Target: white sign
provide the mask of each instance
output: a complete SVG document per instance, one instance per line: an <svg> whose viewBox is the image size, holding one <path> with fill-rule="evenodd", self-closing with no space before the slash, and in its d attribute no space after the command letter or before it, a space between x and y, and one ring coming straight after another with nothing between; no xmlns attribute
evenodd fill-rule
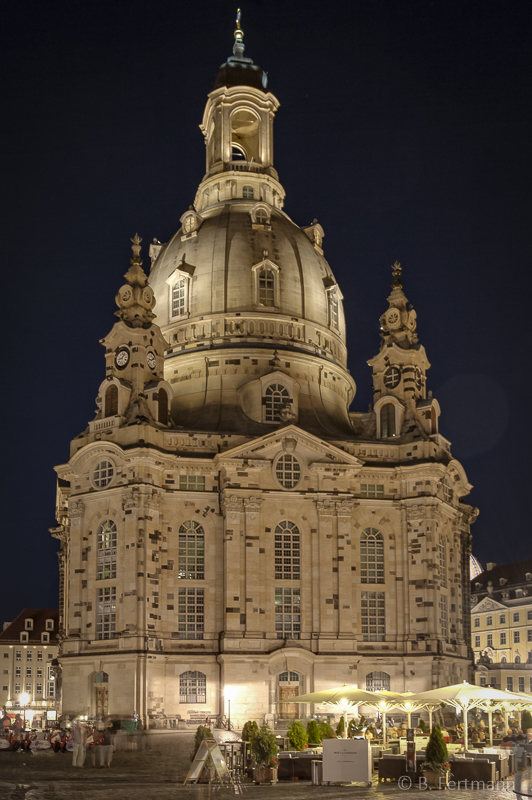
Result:
<svg viewBox="0 0 532 800"><path fill-rule="evenodd" d="M202 740L193 762L185 779L184 784L191 783L197 783L210 758L218 777L222 783L227 782L233 783L229 770L219 748L218 744L214 738L207 738Z"/></svg>
<svg viewBox="0 0 532 800"><path fill-rule="evenodd" d="M372 762L370 741L363 739L324 739L323 743L323 781L332 783L355 782L362 782L368 785L372 783Z"/></svg>

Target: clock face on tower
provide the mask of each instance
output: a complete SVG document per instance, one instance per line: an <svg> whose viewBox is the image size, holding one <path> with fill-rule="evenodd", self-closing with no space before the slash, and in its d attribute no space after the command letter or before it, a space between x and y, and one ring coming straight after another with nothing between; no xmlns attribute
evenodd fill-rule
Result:
<svg viewBox="0 0 532 800"><path fill-rule="evenodd" d="M146 358L147 364L150 370L155 370L156 366L156 358L155 354L151 351L148 351Z"/></svg>
<svg viewBox="0 0 532 800"><path fill-rule="evenodd" d="M391 366L384 372L384 384L387 388L392 389L398 386L401 379L401 372L399 368L395 366Z"/></svg>
<svg viewBox="0 0 532 800"><path fill-rule="evenodd" d="M115 364L118 369L124 369L127 365L129 361L130 356L128 348L120 348L116 354L115 359Z"/></svg>

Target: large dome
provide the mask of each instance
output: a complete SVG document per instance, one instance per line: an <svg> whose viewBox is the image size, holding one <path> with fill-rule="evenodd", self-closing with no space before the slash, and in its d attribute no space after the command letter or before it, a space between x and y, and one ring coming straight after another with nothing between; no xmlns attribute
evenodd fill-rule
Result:
<svg viewBox="0 0 532 800"><path fill-rule="evenodd" d="M184 325L220 315L233 315L235 324L239 316L248 324L240 326L240 341L263 339L261 321L269 329L273 323L284 318L292 327L286 338L286 346L314 353L318 350L321 357L346 365L345 324L341 302L339 298L337 328L331 329L330 320L329 297L331 288L336 286L331 270L326 260L304 231L292 222L281 209L271 209L270 225L254 225L250 213L255 204L239 200L204 209L195 236L187 236L182 227L161 251L150 274L150 283L155 293L157 322L171 344L175 344ZM276 273L277 295L271 307L262 305L257 295L257 269L260 265L269 266L270 262ZM186 319L173 316L172 299L172 284L182 274L189 283ZM294 324L310 326L306 336L295 334ZM198 341L198 348L207 345Z"/></svg>

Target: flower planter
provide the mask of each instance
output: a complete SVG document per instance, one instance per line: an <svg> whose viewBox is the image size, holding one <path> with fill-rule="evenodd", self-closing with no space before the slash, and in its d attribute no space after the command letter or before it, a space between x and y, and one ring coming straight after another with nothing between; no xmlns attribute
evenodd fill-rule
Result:
<svg viewBox="0 0 532 800"><path fill-rule="evenodd" d="M449 771L438 772L430 770L423 770L423 776L425 779L428 787L433 788L442 789L447 788L449 779Z"/></svg>
<svg viewBox="0 0 532 800"><path fill-rule="evenodd" d="M278 769L269 767L255 767L253 772L254 780L255 784L268 784L272 785L278 783Z"/></svg>

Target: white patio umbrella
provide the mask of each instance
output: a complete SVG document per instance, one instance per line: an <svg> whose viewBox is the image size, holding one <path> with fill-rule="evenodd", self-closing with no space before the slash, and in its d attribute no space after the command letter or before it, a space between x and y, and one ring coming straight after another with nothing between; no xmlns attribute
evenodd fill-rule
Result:
<svg viewBox="0 0 532 800"><path fill-rule="evenodd" d="M408 728L412 728L411 721L411 714L416 711L425 706L425 704L423 701L417 702L412 699L415 693L407 691L408 692L402 692L401 694L405 701L397 707L407 713Z"/></svg>
<svg viewBox="0 0 532 800"><path fill-rule="evenodd" d="M347 717L348 713L356 714L360 705L367 705L374 701L375 693L362 690L355 687L344 684L342 686L330 689L322 690L297 696L289 699L289 703L306 703L319 705L324 704L340 710L344 717L344 738L347 738Z"/></svg>
<svg viewBox="0 0 532 800"><path fill-rule="evenodd" d="M373 699L367 703L381 712L383 721L383 741L385 745L387 740L386 717L388 712L395 708L401 708L401 704L405 703L405 698L403 694L396 693L386 690L378 690L373 693Z"/></svg>
<svg viewBox="0 0 532 800"><path fill-rule="evenodd" d="M468 711L486 702L517 703L523 701L519 696L492 688L473 685L465 681L460 684L452 685L416 694L410 699L416 702L424 700L435 702L441 702L455 707L457 711L462 711L464 722L464 747L467 752L468 746L467 715Z"/></svg>

